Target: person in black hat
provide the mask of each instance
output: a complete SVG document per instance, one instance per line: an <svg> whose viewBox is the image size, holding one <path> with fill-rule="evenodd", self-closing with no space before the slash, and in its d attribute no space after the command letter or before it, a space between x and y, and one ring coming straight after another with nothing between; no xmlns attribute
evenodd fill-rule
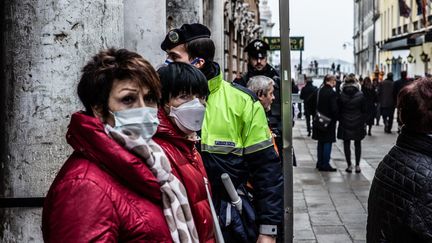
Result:
<svg viewBox="0 0 432 243"><path fill-rule="evenodd" d="M252 41L248 44L244 50L248 55L248 59L247 72L241 76L236 76L238 77L232 81L235 83L245 86L251 77L262 75L270 78L274 80L274 94L275 98L272 105L271 110L267 114L270 128L275 136L276 143L279 151L282 151L283 147L282 136L281 105L280 78L278 73L267 61L267 52L270 48L268 44L261 40L257 39ZM280 152L281 159L283 162L282 154Z"/></svg>
<svg viewBox="0 0 432 243"><path fill-rule="evenodd" d="M221 226L225 242L275 242L277 234L282 232L283 210L283 177L279 158L272 144L264 109L254 93L243 86L225 81L222 76L222 71L217 63L213 61L215 50L214 44L210 37L210 31L203 24L185 24L180 28L169 31L160 47L167 53L167 63L173 61L190 63L199 69L208 79L209 92L202 129L201 152L207 175L212 186L212 196ZM241 216L233 207L221 179L222 173L227 173L231 179L236 189L242 191L243 210ZM252 182L254 193L254 201L253 205L244 192L248 179ZM240 221L244 224L241 226L235 225ZM256 217L246 217L255 213ZM231 215L226 214L231 211Z"/></svg>

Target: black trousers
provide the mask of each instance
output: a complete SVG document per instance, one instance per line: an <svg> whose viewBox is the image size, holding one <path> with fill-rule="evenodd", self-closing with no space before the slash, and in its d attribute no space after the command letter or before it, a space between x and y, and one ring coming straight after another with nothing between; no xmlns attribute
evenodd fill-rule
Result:
<svg viewBox="0 0 432 243"><path fill-rule="evenodd" d="M311 120L313 116L314 115L310 113L305 111L304 115L305 115L306 126L307 128L307 132L310 133L312 132L311 127L312 129L311 124Z"/></svg>
<svg viewBox="0 0 432 243"><path fill-rule="evenodd" d="M344 152L347 164L349 165L353 164L351 162L351 156L350 141L352 140L344 140ZM356 165L359 165L361 156L361 140L356 140L354 141L355 153L355 157Z"/></svg>
<svg viewBox="0 0 432 243"><path fill-rule="evenodd" d="M391 132L392 127L393 123L394 115L394 111L395 109L393 107L389 108L382 108L381 106L381 114L383 118L384 127L384 131L387 132Z"/></svg>

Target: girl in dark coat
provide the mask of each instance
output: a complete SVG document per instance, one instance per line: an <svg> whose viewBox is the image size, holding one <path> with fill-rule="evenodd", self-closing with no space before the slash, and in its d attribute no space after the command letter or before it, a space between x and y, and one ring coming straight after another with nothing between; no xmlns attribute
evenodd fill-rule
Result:
<svg viewBox="0 0 432 243"><path fill-rule="evenodd" d="M354 139L356 165L355 166L355 172L360 174L361 170L359 166L361 153L361 141L365 136L366 132L365 127L365 116L366 112L365 99L363 94L360 90L360 85L354 74L350 74L341 86L341 93L339 101L339 106L340 110L339 117L339 126L337 135L338 139L342 139L344 143L344 152L346 160L348 166L346 170L347 172L351 173L353 168L351 161L350 141Z"/></svg>
<svg viewBox="0 0 432 243"><path fill-rule="evenodd" d="M336 80L335 76L331 75L325 75L322 87L317 91L313 98L317 100L317 104L316 111L319 112L325 116L331 118L331 121L326 130L320 130L314 120L313 125L313 130L312 139L318 140L317 153L318 151L317 162L316 167L321 171L336 171L336 169L330 166L330 158L332 146L332 143L336 141L336 123L338 112L337 95L333 88L336 84Z"/></svg>
<svg viewBox="0 0 432 243"><path fill-rule="evenodd" d="M376 170L370 191L368 202L367 237L367 242L373 243L378 242L391 242L395 243L410 242L422 243L427 242L432 242L432 185L432 80L424 78L404 87L398 95L398 116L403 125L401 132L397 139L396 144L384 158Z"/></svg>
<svg viewBox="0 0 432 243"><path fill-rule="evenodd" d="M377 108L377 104L376 106L377 100L377 93L375 88L370 78L366 77L363 81L362 90L363 93L365 98L366 106L366 115L365 122L368 127L368 135L371 136L371 129L374 124L374 120L376 116Z"/></svg>

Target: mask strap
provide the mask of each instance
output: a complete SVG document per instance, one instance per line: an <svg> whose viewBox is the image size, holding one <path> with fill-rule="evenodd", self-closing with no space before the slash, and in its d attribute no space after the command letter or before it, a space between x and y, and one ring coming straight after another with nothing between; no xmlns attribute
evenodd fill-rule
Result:
<svg viewBox="0 0 432 243"><path fill-rule="evenodd" d="M199 62L199 60L202 58L197 57L189 64L194 65Z"/></svg>

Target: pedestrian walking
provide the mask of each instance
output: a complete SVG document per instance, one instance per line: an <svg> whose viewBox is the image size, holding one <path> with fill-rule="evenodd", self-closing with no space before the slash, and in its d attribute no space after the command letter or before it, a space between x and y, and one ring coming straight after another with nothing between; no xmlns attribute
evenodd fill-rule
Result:
<svg viewBox="0 0 432 243"><path fill-rule="evenodd" d="M315 71L315 74L318 75L318 64L317 60L314 60L313 63Z"/></svg>
<svg viewBox="0 0 432 243"><path fill-rule="evenodd" d="M301 119L303 114L302 107L302 103L293 103L293 109L296 104L298 110L297 115L297 119ZM292 80L292 94L298 94L300 90L299 89L293 78ZM295 116L295 114L293 114L293 119ZM293 110L295 110L294 108Z"/></svg>
<svg viewBox="0 0 432 243"><path fill-rule="evenodd" d="M311 123L311 119L314 116L316 108L316 100L313 98L316 93L317 89L317 87L313 85L313 81L312 79L308 79L306 75L304 75L304 79L306 83L304 87L302 88L300 93L300 97L303 101L305 110L304 111L305 118L307 131L308 132L307 136L311 136L312 130ZM316 94L315 97L316 99Z"/></svg>
<svg viewBox="0 0 432 243"><path fill-rule="evenodd" d="M330 159L332 147L332 143L336 142L336 122L338 117L338 113L337 94L333 89L336 84L336 80L335 76L331 75L326 75L323 82L322 86L317 91L315 96L314 94L314 100L316 99L317 104L315 113L318 112L323 115L331 119L330 123L328 125L324 130L320 128L317 123L317 119L314 119L313 124L313 129L312 138L318 141L317 148L317 167L319 171L328 171L333 172L337 170L330 165Z"/></svg>
<svg viewBox="0 0 432 243"><path fill-rule="evenodd" d="M401 89L407 85L412 81L407 78L407 71L401 71L401 79L398 80L394 82L393 94L395 102L397 103L397 96ZM400 133L400 130L402 125L401 121L397 118L398 128L398 133Z"/></svg>
<svg viewBox="0 0 432 243"><path fill-rule="evenodd" d="M395 101L393 91L393 75L391 72L387 74L387 79L381 82L378 87L378 95L380 106L381 114L383 119L384 127L384 132L387 133L391 133L392 126L393 124L395 105Z"/></svg>
<svg viewBox="0 0 432 243"><path fill-rule="evenodd" d="M362 88L361 89L365 98L366 102L366 115L365 122L367 126L367 135L372 136L371 130L375 120L377 110L376 106L377 100L377 94L372 82L370 78L366 77L363 82Z"/></svg>
<svg viewBox="0 0 432 243"><path fill-rule="evenodd" d="M50 188L45 200L42 215L42 233L45 242L135 242L139 241L170 242L181 237L197 243L195 223L190 220L190 205L187 199L182 201L182 206L175 207L163 198L168 198L166 193L161 193L161 188L168 193L182 193L167 185L168 181L173 183L179 188L183 188L181 181L161 180L160 176L170 177L169 165L162 168L160 163L167 159L161 149L152 139L158 125L157 112L157 104L161 96L160 83L156 72L149 62L136 53L123 49L110 49L99 52L84 66L78 86L78 95L86 110L72 114L66 138L74 151L60 170ZM172 201L179 202L179 198L172 196ZM176 220L177 225L167 223ZM158 175L151 171L159 171Z"/></svg>
<svg viewBox="0 0 432 243"><path fill-rule="evenodd" d="M381 81L379 80L379 76L375 76L373 80L373 86L377 95L376 108L375 118L376 122L375 125L378 126L380 125L379 120L380 122L381 114L381 109L380 100L378 96L378 91L379 85Z"/></svg>
<svg viewBox="0 0 432 243"><path fill-rule="evenodd" d="M207 78L209 89L205 115L202 128L201 153L209 179L212 183L212 195L226 242L275 242L277 234L282 230L283 208L283 179L280 160L273 146L264 109L260 102L252 92L243 86L223 80L221 67L213 61L215 50L214 44L210 37L210 31L206 26L199 24L184 24L181 28L170 30L161 45L162 50L166 51L169 59L192 64L199 69ZM221 179L222 173L227 173L231 179L242 200L243 210L238 212L233 206ZM253 205L250 200L246 185L248 178L252 182L254 199Z"/></svg>
<svg viewBox="0 0 432 243"><path fill-rule="evenodd" d="M344 152L347 164L346 172L350 173L354 170L351 161L351 141L354 141L355 155L355 172L360 174L361 170L360 168L361 146L361 141L366 135L365 123L366 111L366 101L364 96L360 89L360 85L354 74L349 74L341 86L341 94L339 100L339 124L337 134L337 138L343 140L344 148Z"/></svg>
<svg viewBox="0 0 432 243"><path fill-rule="evenodd" d="M428 78L423 78L407 85L399 92L397 106L399 118L403 125L400 133L394 146L383 159L376 170L369 194L368 205L367 234L367 242L392 242L396 243L409 242L423 243L432 242L432 220L430 216L432 212L432 187L432 139L432 80Z"/></svg>
<svg viewBox="0 0 432 243"><path fill-rule="evenodd" d="M207 176L201 157L196 148L195 144L200 139L196 134L201 128L205 112L205 100L208 94L208 87L206 78L200 71L191 65L183 63L174 62L158 70L162 86L162 96L158 113L159 125L156 133L153 138L156 143L162 148L171 165L173 175L180 179L183 183L186 189L188 199L191 206L192 214L197 230L199 238L199 242L215 242L214 226L205 184Z"/></svg>

